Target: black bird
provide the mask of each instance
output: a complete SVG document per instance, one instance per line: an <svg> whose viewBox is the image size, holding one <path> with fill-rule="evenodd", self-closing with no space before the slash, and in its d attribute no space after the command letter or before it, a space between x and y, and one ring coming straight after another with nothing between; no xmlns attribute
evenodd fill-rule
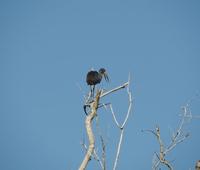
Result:
<svg viewBox="0 0 200 170"><path fill-rule="evenodd" d="M88 85L90 85L91 92L91 96L94 97L94 95L95 85L100 83L103 77L104 77L104 78L108 83L109 79L105 69L104 68L100 68L102 69L99 69L99 71L89 71L87 74L86 81Z"/></svg>

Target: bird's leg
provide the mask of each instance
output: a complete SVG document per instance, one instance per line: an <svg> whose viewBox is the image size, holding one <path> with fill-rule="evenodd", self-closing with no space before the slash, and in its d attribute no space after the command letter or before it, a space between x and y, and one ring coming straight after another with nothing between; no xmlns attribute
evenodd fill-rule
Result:
<svg viewBox="0 0 200 170"><path fill-rule="evenodd" d="M90 88L89 99L90 99L92 95L92 88L90 84Z"/></svg>
<svg viewBox="0 0 200 170"><path fill-rule="evenodd" d="M94 89L92 89L93 93L92 92L93 96L92 96L94 99L95 90L95 86L94 84L92 88Z"/></svg>
<svg viewBox="0 0 200 170"><path fill-rule="evenodd" d="M89 98L93 98L93 87L92 86L94 85L90 85L90 93Z"/></svg>
<svg viewBox="0 0 200 170"><path fill-rule="evenodd" d="M94 98L94 92L95 86L94 85L90 85L90 93L89 98Z"/></svg>

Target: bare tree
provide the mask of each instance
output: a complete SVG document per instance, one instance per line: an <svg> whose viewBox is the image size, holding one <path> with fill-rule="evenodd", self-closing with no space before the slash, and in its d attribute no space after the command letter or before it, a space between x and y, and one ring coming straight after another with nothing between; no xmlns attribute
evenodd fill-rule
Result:
<svg viewBox="0 0 200 170"><path fill-rule="evenodd" d="M132 109L132 105L133 101L132 96L130 89L130 75L127 82L108 91L104 91L103 89L98 89L94 97L91 92L85 97L85 101L84 108L86 113L87 108L89 108L89 112L85 119L85 125L86 131L88 138L88 146L82 141L81 144L86 152L83 160L78 170L85 170L89 162L93 158L97 162L102 170L106 170L106 144L104 140L103 136L100 132L100 129L98 134L93 134L92 123L95 117L98 117L97 111L98 113L99 108L104 108L110 111L112 115L113 121L120 133L120 134L116 150L116 154L113 163L113 170L116 170L119 161L120 153L122 147L122 143L124 136L124 129L127 123ZM173 164L168 160L166 158L172 150L174 150L178 144L182 143L185 139L189 137L189 133L184 129L185 124L189 123L193 118L200 118L197 116L193 116L190 109L190 105L191 101L182 107L182 112L178 126L171 136L171 142L167 145L164 144L160 127L158 125L153 131L152 129L142 130L144 132L149 132L155 136L159 146L159 151L154 153L153 160L152 169L155 170L160 169L160 166L163 165L167 167L168 169L173 170ZM126 114L124 116L124 120L120 124L116 115L113 107L112 102L100 104L101 99L126 87L128 99L128 106ZM97 147L95 144L95 136L99 134L102 151L102 155L100 157L97 151ZM199 169L199 160L194 168Z"/></svg>
<svg viewBox="0 0 200 170"><path fill-rule="evenodd" d="M92 123L93 119L97 116L97 112L100 107L102 107L109 108L112 114L114 122L115 122L116 126L120 131L120 136L117 148L115 159L113 165L113 170L115 170L116 169L119 158L120 152L121 149L125 125L127 124L128 119L131 112L132 104L132 96L130 90L130 75L129 78L127 82L119 86L108 91L105 91L101 89L98 89L94 98L91 101L91 93L89 93L88 97L85 98L85 108L86 106L90 108L89 113L86 117L85 121L85 125L89 143L88 147L83 141L82 144L83 148L87 151L82 162L79 168L79 170L85 170L88 164L92 157L93 158L98 162L102 170L106 170L106 163L105 148L106 146L102 135L100 135L102 150L102 157L99 156L96 151L95 140L95 136L92 129ZM100 104L100 102L101 98L105 97L124 88L128 89L127 90L129 104L127 112L125 116L125 118L122 124L119 123L113 109L112 104L113 103Z"/></svg>
<svg viewBox="0 0 200 170"><path fill-rule="evenodd" d="M175 131L171 136L171 141L168 145L164 145L164 143L161 137L161 132L159 126L156 127L155 130L148 129L146 130L141 130L144 131L149 132L153 134L156 138L158 142L159 146L159 152L155 152L154 158L153 161L152 169L155 170L159 169L159 166L162 164L169 168L167 169L173 170L173 167L169 160L166 159L166 156L179 144L189 137L189 132L186 132L183 127L185 126L185 124L190 122L192 118L197 118L197 117L192 115L190 108L190 102L189 102L184 106L182 107L182 111L180 123Z"/></svg>

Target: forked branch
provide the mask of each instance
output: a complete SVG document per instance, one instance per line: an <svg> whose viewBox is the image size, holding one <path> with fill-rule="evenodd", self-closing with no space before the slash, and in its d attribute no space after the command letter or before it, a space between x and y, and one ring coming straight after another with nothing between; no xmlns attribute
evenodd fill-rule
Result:
<svg viewBox="0 0 200 170"><path fill-rule="evenodd" d="M129 78L128 82L123 85L127 85L127 91L129 104L127 112L124 120L122 124L120 124L116 117L115 113L114 113L112 105L110 103L110 108L114 121L116 125L120 131L120 136L119 141L117 147L117 152L115 158L113 169L114 170L116 170L117 166L117 165L119 158L120 153L123 139L124 133L124 128L130 115L130 114L132 107L132 96L130 90L130 75Z"/></svg>
<svg viewBox="0 0 200 170"><path fill-rule="evenodd" d="M183 128L187 121L189 120L189 121L193 118L191 112L189 108L189 104L187 104L183 107L183 111L181 119L176 131L172 134L171 141L169 145L168 146L164 146L164 144L161 138L160 128L157 126L155 130L143 130L151 133L155 136L159 144L160 149L159 153L160 154L156 153L156 158L157 158L153 163L152 169L156 170L157 168L158 170L159 165L162 164L166 166L171 170L173 170L173 168L171 164L165 158L168 153L172 150L179 144L184 141L188 136L189 138L189 133L185 133Z"/></svg>
<svg viewBox="0 0 200 170"><path fill-rule="evenodd" d="M83 160L79 168L79 170L85 170L87 166L89 161L90 161L92 156L93 156L97 159L100 164L102 169L106 168L105 167L105 155L101 156L103 157L103 160L101 161L100 162L99 157L95 151L95 140L94 135L92 129L92 122L93 118L97 115L97 111L100 106L101 108L101 105L99 105L100 98L104 97L112 93L124 88L128 86L127 90L129 98L129 107L124 121L120 127L121 132L120 139L118 146L117 153L113 169L115 169L117 164L117 161L119 157L120 150L123 137L124 127L128 119L131 109L132 104L131 93L129 90L129 87L130 79L129 77L129 81L115 88L105 92L101 91L103 90L98 90L94 99L91 101L87 98L85 103L89 106L90 110L89 114L86 117L85 121L85 125L88 137L89 142L89 146L88 147L84 146L85 149L87 149L87 151ZM101 139L103 151L103 155L104 154L105 154L105 142L104 144L102 137ZM110 103L102 106L106 107L107 105L111 105ZM91 97L89 94L89 98Z"/></svg>

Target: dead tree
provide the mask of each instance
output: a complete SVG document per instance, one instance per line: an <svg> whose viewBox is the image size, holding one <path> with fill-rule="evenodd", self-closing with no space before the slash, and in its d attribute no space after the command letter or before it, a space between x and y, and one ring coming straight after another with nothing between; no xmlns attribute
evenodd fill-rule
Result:
<svg viewBox="0 0 200 170"><path fill-rule="evenodd" d="M152 168L153 170L157 170L161 164L165 166L170 170L173 170L173 167L169 160L166 159L166 157L169 153L171 151L179 144L183 142L185 139L189 137L189 133L184 131L184 127L186 123L188 123L194 118L198 118L197 116L193 116L190 109L190 102L183 107L182 106L182 111L181 118L180 122L177 128L173 133L171 137L171 141L168 145L164 145L164 143L161 136L161 131L158 125L155 129L155 130L148 129L146 130L141 130L144 132L149 132L153 134L156 138L159 146L159 152L155 152Z"/></svg>
<svg viewBox="0 0 200 170"><path fill-rule="evenodd" d="M85 106L89 106L87 107L91 109L85 119L85 126L88 138L89 143L87 147L86 144L82 142L82 145L86 151L86 153L82 162L79 168L79 170L85 170L91 158L94 158L99 164L102 170L106 170L105 159L105 143L103 137L101 136L100 135L101 139L103 153L102 160L98 155L95 149L95 139L92 127L92 123L93 119L97 116L97 112L99 108L103 106L107 108L110 108L111 114L112 112L113 119L116 125L120 131L120 136L117 148L115 159L113 165L113 170L115 170L118 162L123 139L124 129L128 119L131 112L132 104L132 98L130 90L130 75L129 78L127 82L119 86L108 91L105 91L101 89L98 89L96 93L94 98L91 100L91 92L88 96L85 101ZM129 104L127 112L125 116L124 122L121 125L118 121L113 110L112 103L102 104L100 106L100 102L101 98L105 97L124 88L128 89L127 90Z"/></svg>

